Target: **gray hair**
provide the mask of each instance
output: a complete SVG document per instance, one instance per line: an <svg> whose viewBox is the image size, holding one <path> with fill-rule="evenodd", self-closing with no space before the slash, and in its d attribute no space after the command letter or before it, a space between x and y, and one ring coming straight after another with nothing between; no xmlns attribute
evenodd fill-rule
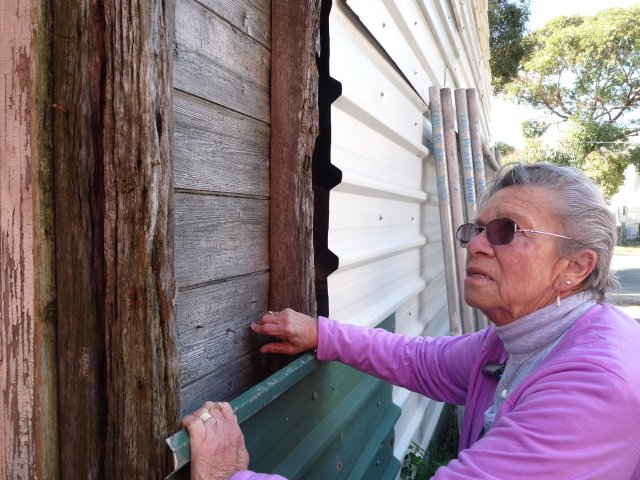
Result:
<svg viewBox="0 0 640 480"><path fill-rule="evenodd" d="M565 256L584 248L591 249L597 253L597 261L592 273L582 282L583 290L591 290L601 304L604 300L606 292L619 289L619 283L610 270L614 247L616 243L616 221L597 185L577 168L541 163L531 164L514 163L503 166L497 173L490 187L484 194L480 204L484 204L492 195L504 188L511 186L538 186L552 189L563 201L555 203L554 214L564 227L564 233L576 242L560 242L562 249L561 254Z"/></svg>

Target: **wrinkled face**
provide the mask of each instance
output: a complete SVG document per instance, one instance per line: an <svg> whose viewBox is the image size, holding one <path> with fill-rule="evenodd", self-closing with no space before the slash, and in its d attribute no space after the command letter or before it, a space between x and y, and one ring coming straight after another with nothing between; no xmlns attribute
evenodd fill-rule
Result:
<svg viewBox="0 0 640 480"><path fill-rule="evenodd" d="M522 317L555 301L557 293L553 286L568 263L558 256L558 242L568 241L551 236L533 233L516 233L513 242L503 245L492 245L487 238L485 231L467 244L466 277L464 283L465 299L468 304L481 310L497 325L503 325ZM544 187L511 186L496 192L485 204L474 220L479 227L494 219L507 218L514 219L520 228L560 234L564 234L561 224L552 214L552 207L558 199L554 192Z"/></svg>

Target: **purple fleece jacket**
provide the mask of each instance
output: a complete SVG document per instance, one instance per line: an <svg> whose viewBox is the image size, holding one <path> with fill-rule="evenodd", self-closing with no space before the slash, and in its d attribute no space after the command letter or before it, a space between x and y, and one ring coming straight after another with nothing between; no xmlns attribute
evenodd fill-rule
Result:
<svg viewBox="0 0 640 480"><path fill-rule="evenodd" d="M489 362L506 362L507 353L494 328L490 327L474 334L452 337L409 337L381 330L356 327L321 318L319 324L318 360L337 360L382 379L440 401L465 406L458 458L436 472L435 479L596 479L609 480L640 479L640 325L613 306L600 303L579 318L537 369L511 392L498 411L492 428L480 439L484 412L492 403L498 381L483 374L482 369ZM283 477L243 471L233 475L232 480L275 480Z"/></svg>

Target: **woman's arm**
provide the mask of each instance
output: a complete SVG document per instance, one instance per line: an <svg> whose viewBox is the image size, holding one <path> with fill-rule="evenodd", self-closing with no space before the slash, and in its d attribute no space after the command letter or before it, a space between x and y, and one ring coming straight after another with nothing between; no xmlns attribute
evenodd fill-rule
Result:
<svg viewBox="0 0 640 480"><path fill-rule="evenodd" d="M487 434L470 448L462 451L457 458L438 470L434 478L443 480L487 478L518 479L526 478L539 480L564 478L579 479L632 479L640 477L640 400L637 393L621 378L601 367L575 362L536 378L530 378L526 385L519 386L505 402L505 413L499 417Z"/></svg>
<svg viewBox="0 0 640 480"><path fill-rule="evenodd" d="M435 339L427 337L410 337L392 333L379 329L372 329L343 324L323 317L317 320L289 309L278 312L269 312L251 327L255 333L273 336L279 340L262 346L261 352L293 354L316 348L319 360L336 360L394 384L423 394L437 400L457 404L464 404L473 367L486 333L454 337L440 337Z"/></svg>
<svg viewBox="0 0 640 480"><path fill-rule="evenodd" d="M318 360L338 360L359 370L437 400L455 404L464 404L473 367L485 337L485 333L455 337L413 337L392 333L382 329L372 329L343 324L320 316L318 339Z"/></svg>

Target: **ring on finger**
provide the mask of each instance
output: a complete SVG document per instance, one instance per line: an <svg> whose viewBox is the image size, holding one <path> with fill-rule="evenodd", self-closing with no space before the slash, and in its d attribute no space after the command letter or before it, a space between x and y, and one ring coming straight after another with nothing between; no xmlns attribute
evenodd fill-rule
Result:
<svg viewBox="0 0 640 480"><path fill-rule="evenodd" d="M203 424L204 423L208 420L212 418L212 417L209 412L210 411L207 411L203 413L198 417L202 420Z"/></svg>
<svg viewBox="0 0 640 480"><path fill-rule="evenodd" d="M211 406L208 410L208 412L210 412L215 409L220 410L222 410L223 406L223 404L219 402L214 402L213 406Z"/></svg>

